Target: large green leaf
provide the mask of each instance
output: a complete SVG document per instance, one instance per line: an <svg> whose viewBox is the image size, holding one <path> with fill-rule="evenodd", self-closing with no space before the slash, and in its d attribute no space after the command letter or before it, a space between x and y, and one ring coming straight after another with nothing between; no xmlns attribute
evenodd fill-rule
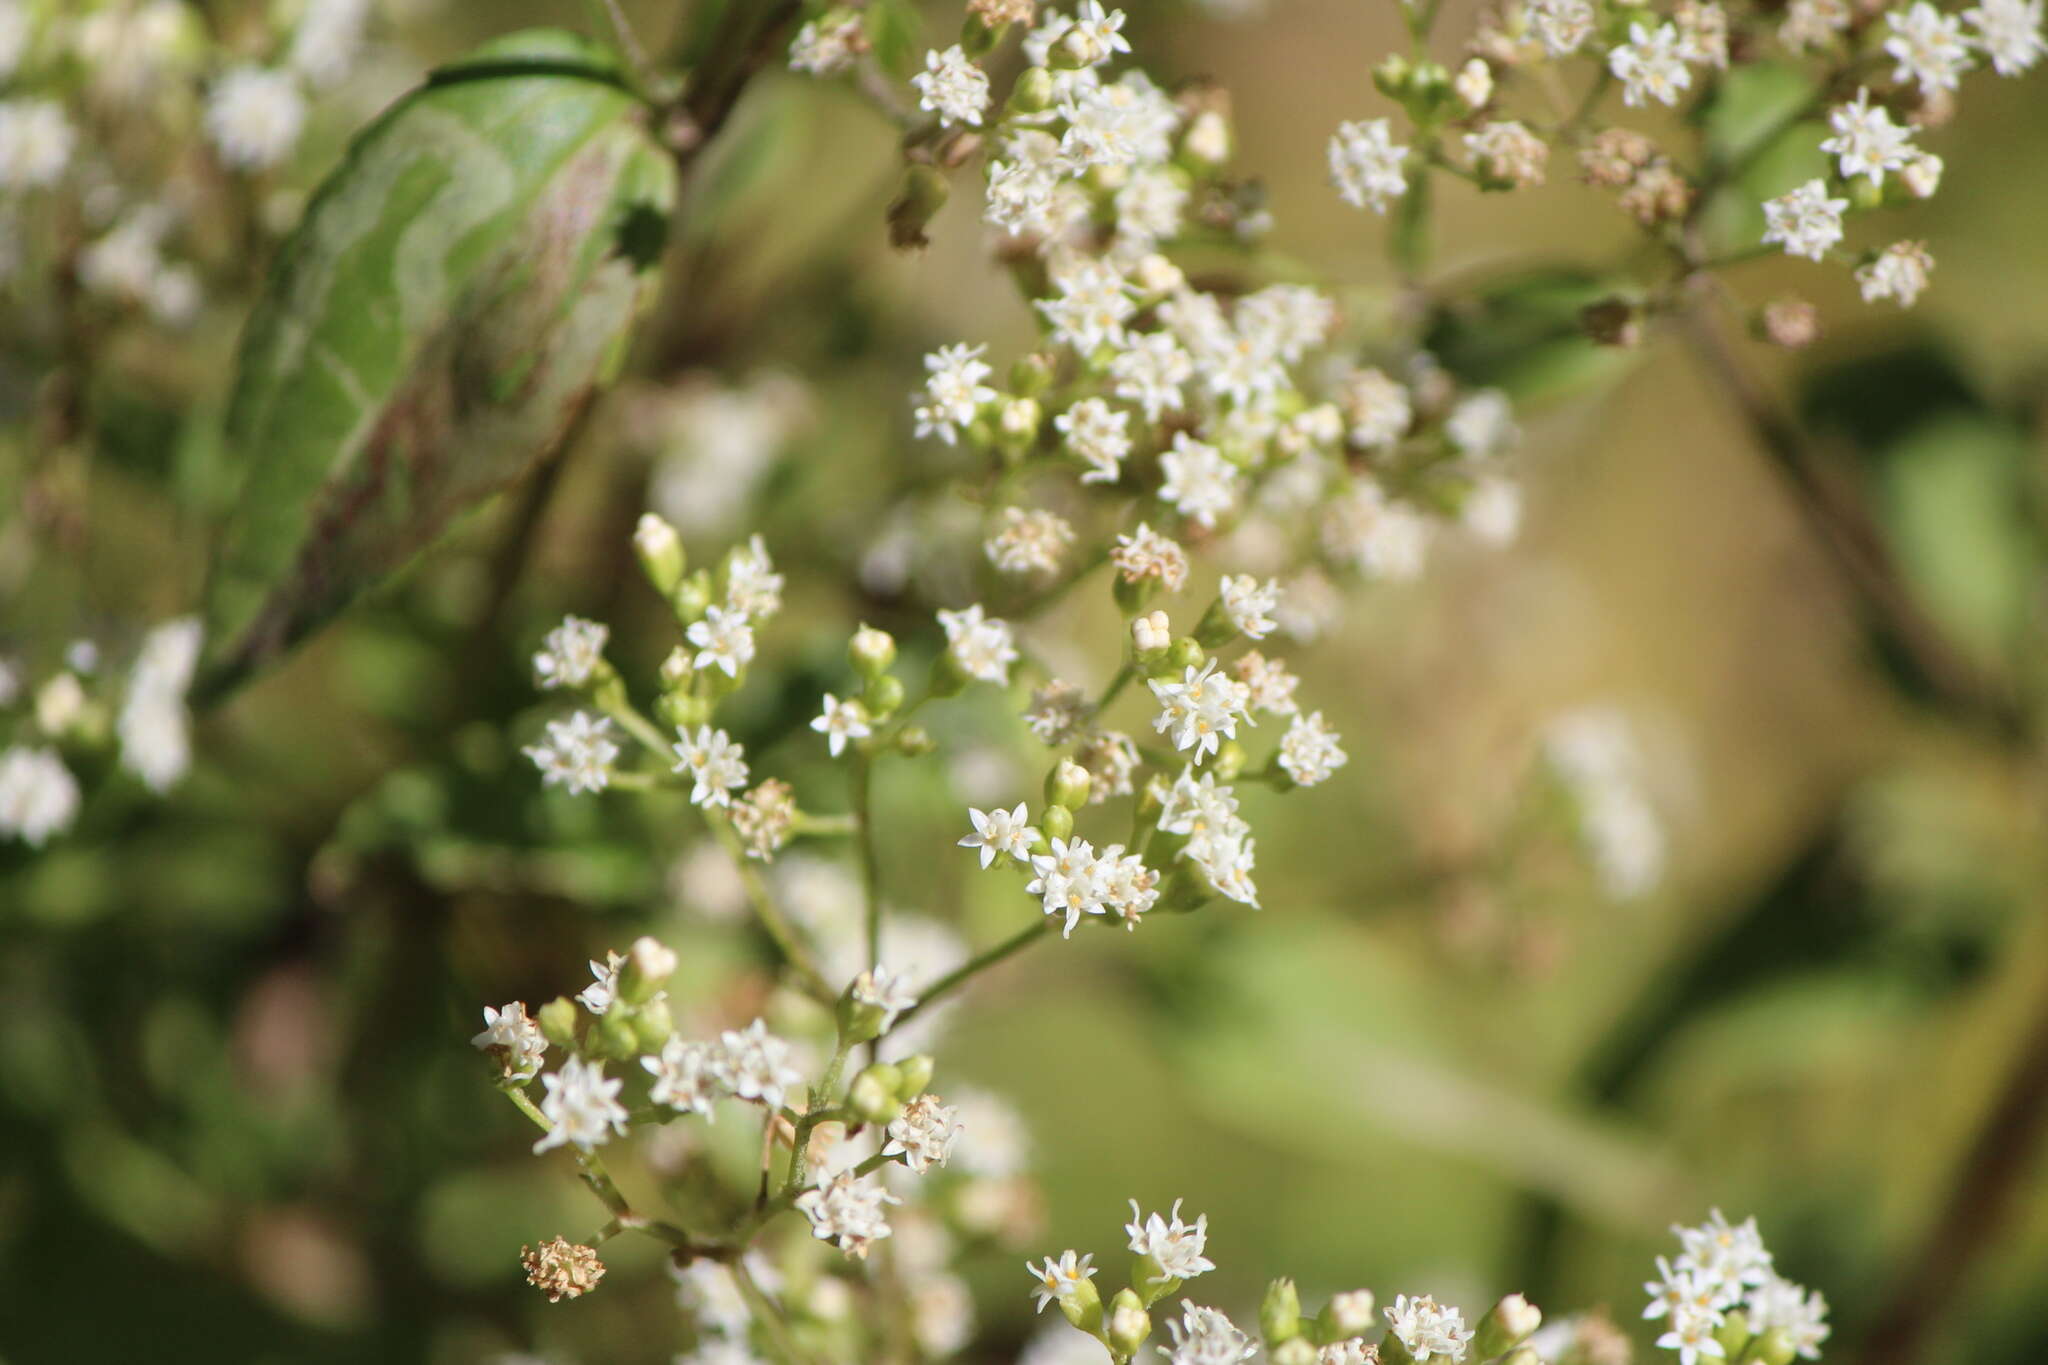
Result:
<svg viewBox="0 0 2048 1365"><path fill-rule="evenodd" d="M570 34L533 31L498 41L435 75L360 135L284 247L245 333L226 429L230 454L243 467L239 496L220 533L208 592L209 660L201 690L214 696L280 653L429 543L451 520L553 455L597 390L618 372L636 318L650 300L676 187L673 162L643 129L644 110L603 56Z"/></svg>

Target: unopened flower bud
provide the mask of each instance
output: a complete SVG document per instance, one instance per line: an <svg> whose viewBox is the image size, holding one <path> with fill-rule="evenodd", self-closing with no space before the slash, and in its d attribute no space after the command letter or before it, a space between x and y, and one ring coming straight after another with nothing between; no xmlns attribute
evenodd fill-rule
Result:
<svg viewBox="0 0 2048 1365"><path fill-rule="evenodd" d="M1131 628L1134 648L1141 655L1154 653L1168 649L1173 642L1169 620L1164 610L1155 610L1133 620Z"/></svg>
<svg viewBox="0 0 2048 1365"><path fill-rule="evenodd" d="M634 1056L640 1051L640 1045L627 1009L613 1008L596 1020L589 1043L598 1055L614 1059L622 1059Z"/></svg>
<svg viewBox="0 0 2048 1365"><path fill-rule="evenodd" d="M932 1057L926 1054L919 1054L895 1063L900 1075L900 1082L895 1093L906 1102L924 1093L930 1085L934 1071L934 1062Z"/></svg>
<svg viewBox="0 0 2048 1365"><path fill-rule="evenodd" d="M1191 668L1200 668L1207 656L1202 646L1192 637L1181 637L1171 645L1164 659L1168 670L1171 674L1180 674Z"/></svg>
<svg viewBox="0 0 2048 1365"><path fill-rule="evenodd" d="M1005 447L1020 448L1036 438L1042 418L1042 412L1037 400L1029 397L1011 397L1002 401L998 410L998 427Z"/></svg>
<svg viewBox="0 0 2048 1365"><path fill-rule="evenodd" d="M1932 153L1922 152L1907 163L1900 172L1900 177L1907 191L1915 198L1926 199L1935 194L1939 186L1944 165L1942 158Z"/></svg>
<svg viewBox="0 0 2048 1365"><path fill-rule="evenodd" d="M1063 758L1048 775L1044 787L1045 798L1049 805L1060 806L1072 810L1084 806L1087 802L1091 779L1088 771L1070 759Z"/></svg>
<svg viewBox="0 0 2048 1365"><path fill-rule="evenodd" d="M677 617L686 625L702 618L714 599L710 574L701 569L686 577L677 587L672 600Z"/></svg>
<svg viewBox="0 0 2048 1365"><path fill-rule="evenodd" d="M872 679L889 669L896 656L896 643L889 633L862 623L853 635L849 644L849 662L862 677Z"/></svg>
<svg viewBox="0 0 2048 1365"><path fill-rule="evenodd" d="M1220 111L1212 109L1203 111L1190 124L1182 142L1182 150L1190 159L1210 166L1217 166L1229 161L1232 141L1229 123Z"/></svg>
<svg viewBox="0 0 2048 1365"><path fill-rule="evenodd" d="M860 699L869 720L878 721L892 714L904 702L906 688L900 679L890 674L878 674L870 679Z"/></svg>
<svg viewBox="0 0 2048 1365"><path fill-rule="evenodd" d="M1260 1313L1261 1332L1269 1349L1298 1337L1301 1331L1299 1293L1293 1280L1282 1278L1272 1282L1262 1302Z"/></svg>
<svg viewBox="0 0 2048 1365"><path fill-rule="evenodd" d="M932 753L936 748L936 743L926 729L919 725L907 725L897 733L895 746L900 753L909 757L920 757Z"/></svg>
<svg viewBox="0 0 2048 1365"><path fill-rule="evenodd" d="M1036 114L1050 108L1054 97L1054 86L1050 71L1041 67L1031 67L1024 71L1016 80L1008 100L1008 108L1018 114Z"/></svg>
<svg viewBox="0 0 2048 1365"><path fill-rule="evenodd" d="M1132 1289L1125 1287L1113 1298L1107 1317L1107 1334L1111 1349L1123 1357L1134 1356L1150 1333L1151 1321L1140 1299Z"/></svg>
<svg viewBox="0 0 2048 1365"><path fill-rule="evenodd" d="M649 512L640 517L633 534L634 549L641 565L655 591L667 599L680 583L686 568L685 550L674 527L659 515Z"/></svg>
<svg viewBox="0 0 2048 1365"><path fill-rule="evenodd" d="M1490 68L1484 60L1475 57L1468 60L1460 70L1453 83L1454 92L1470 111L1478 111L1488 103L1492 96L1494 84Z"/></svg>
<svg viewBox="0 0 2048 1365"><path fill-rule="evenodd" d="M1322 1314L1326 1329L1321 1335L1330 1340L1341 1340L1360 1335L1375 1326L1376 1298L1370 1289L1360 1289L1337 1294L1332 1298Z"/></svg>
<svg viewBox="0 0 2048 1365"><path fill-rule="evenodd" d="M1751 1351L1751 1358L1760 1365L1792 1365L1797 1353L1797 1345L1789 1329L1782 1327L1774 1327L1762 1335Z"/></svg>
<svg viewBox="0 0 2048 1365"><path fill-rule="evenodd" d="M929 243L926 228L946 202L950 194L950 184L944 175L931 165L914 164L907 167L897 195L888 207L887 218L891 245L901 250L923 247Z"/></svg>
<svg viewBox="0 0 2048 1365"><path fill-rule="evenodd" d="M1144 296L1161 298L1179 293L1187 283L1185 274L1178 265L1161 253L1153 252L1141 258L1132 275L1132 281Z"/></svg>
<svg viewBox="0 0 2048 1365"><path fill-rule="evenodd" d="M566 997L558 997L539 1009L535 1016L544 1036L552 1045L574 1051L577 1041L578 1012L575 1002Z"/></svg>
<svg viewBox="0 0 2048 1365"><path fill-rule="evenodd" d="M673 648L660 666L659 677L664 690L677 691L687 688L694 673L694 665L690 651L681 646Z"/></svg>
<svg viewBox="0 0 2048 1365"><path fill-rule="evenodd" d="M1477 1358L1484 1359L1503 1354L1531 1335L1542 1325L1542 1313L1518 1292L1502 1298L1478 1325L1474 1342L1474 1353Z"/></svg>
<svg viewBox="0 0 2048 1365"><path fill-rule="evenodd" d="M1406 93L1412 78L1412 71L1408 60L1396 52L1387 56L1380 64L1373 68L1372 79L1374 86L1383 94L1398 100Z"/></svg>
<svg viewBox="0 0 2048 1365"><path fill-rule="evenodd" d="M1248 757L1241 744L1234 739L1221 742L1210 767L1219 781L1233 781L1243 770Z"/></svg>
<svg viewBox="0 0 2048 1365"><path fill-rule="evenodd" d="M681 691L669 691L656 698L654 709L658 718L665 724L681 731L692 730L710 720L711 706L707 700Z"/></svg>
<svg viewBox="0 0 2048 1365"><path fill-rule="evenodd" d="M902 1103L895 1097L902 1078L899 1070L890 1064L877 1064L864 1069L855 1079L848 1091L848 1103L854 1114L866 1122L887 1124L901 1113Z"/></svg>
<svg viewBox="0 0 2048 1365"><path fill-rule="evenodd" d="M1802 299L1788 297L1772 301L1764 307L1758 327L1767 341L1786 349L1801 349L1811 344L1819 335L1818 314L1813 304Z"/></svg>
<svg viewBox="0 0 2048 1365"><path fill-rule="evenodd" d="M34 707L38 728L53 738L65 736L84 716L88 702L83 686L72 672L63 672L52 677L37 693Z"/></svg>
<svg viewBox="0 0 2048 1365"><path fill-rule="evenodd" d="M1049 357L1039 352L1030 352L1013 363L1009 377L1009 387L1020 395L1034 397L1044 392L1050 385L1057 369Z"/></svg>
<svg viewBox="0 0 2048 1365"><path fill-rule="evenodd" d="M632 1011L632 1025L639 1053L658 1053L674 1032L673 1019L666 1000L656 999Z"/></svg>
<svg viewBox="0 0 2048 1365"><path fill-rule="evenodd" d="M1729 1310L1721 1326L1714 1334L1716 1340L1726 1352L1725 1358L1730 1361L1739 1360L1748 1346L1753 1334L1750 1327L1747 1314L1739 1308Z"/></svg>
<svg viewBox="0 0 2048 1365"><path fill-rule="evenodd" d="M642 1004L652 999L663 987L676 970L677 958L675 953L653 937L643 936L633 942L619 976L618 996L630 1004Z"/></svg>
<svg viewBox="0 0 2048 1365"><path fill-rule="evenodd" d="M1062 805L1051 805L1046 808L1039 821L1040 831L1047 840L1059 839L1064 840L1070 838L1073 831L1073 815L1071 809Z"/></svg>

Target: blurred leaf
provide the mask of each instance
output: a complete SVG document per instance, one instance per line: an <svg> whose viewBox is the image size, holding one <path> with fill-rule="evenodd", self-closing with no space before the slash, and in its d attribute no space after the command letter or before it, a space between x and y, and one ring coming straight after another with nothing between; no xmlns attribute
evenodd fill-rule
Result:
<svg viewBox="0 0 2048 1365"><path fill-rule="evenodd" d="M1756 61L1737 66L1722 75L1701 116L1708 155L1716 161L1724 163L1754 152L1762 140L1784 127L1813 97L1813 79L1795 66L1771 61Z"/></svg>
<svg viewBox="0 0 2048 1365"><path fill-rule="evenodd" d="M899 77L907 75L912 69L914 55L920 48L921 21L916 9L904 0L874 0L865 12L866 33L878 63L888 72Z"/></svg>
<svg viewBox="0 0 2048 1365"><path fill-rule="evenodd" d="M209 670L203 690L217 693L280 652L433 540L453 519L554 453L597 388L617 374L635 318L649 300L674 196L674 166L640 126L639 107L595 49L567 33L535 32L504 38L437 74L362 134L285 246L246 331L227 425L230 447L247 472L217 549L208 602Z"/></svg>
<svg viewBox="0 0 2048 1365"><path fill-rule="evenodd" d="M1575 390L1610 380L1634 360L1631 350L1597 344L1586 336L1580 315L1587 306L1615 297L1615 286L1588 272L1569 268L1547 268L1513 274L1471 290L1467 296L1440 306L1430 323L1425 346L1467 385L1500 388L1522 403L1559 398Z"/></svg>

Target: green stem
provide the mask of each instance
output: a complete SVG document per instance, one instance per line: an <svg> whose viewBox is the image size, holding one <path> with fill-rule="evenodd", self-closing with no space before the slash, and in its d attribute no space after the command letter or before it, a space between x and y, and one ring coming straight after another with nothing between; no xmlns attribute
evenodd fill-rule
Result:
<svg viewBox="0 0 2048 1365"><path fill-rule="evenodd" d="M816 1127L829 1113L839 1087L851 1046L842 1035L838 1041L834 1053L822 1078L812 1089L807 1110L797 1121L794 1132L790 1167L780 1199L790 1201L803 1186L806 1174L808 1142Z"/></svg>
<svg viewBox="0 0 2048 1365"><path fill-rule="evenodd" d="M969 980L1006 959L1047 934L1053 922L1050 918L1046 918L983 952L940 979L924 991L915 1003L898 1015L890 1031L899 1029L923 1010L964 986Z"/></svg>

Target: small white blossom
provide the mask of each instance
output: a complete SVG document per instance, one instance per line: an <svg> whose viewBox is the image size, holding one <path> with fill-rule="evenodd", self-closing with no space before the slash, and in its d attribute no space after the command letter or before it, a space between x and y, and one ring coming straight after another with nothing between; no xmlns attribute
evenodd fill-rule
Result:
<svg viewBox="0 0 2048 1365"><path fill-rule="evenodd" d="M1178 591L1185 582L1189 566L1185 551L1176 542L1141 523L1131 533L1118 535L1110 554L1111 561L1125 581L1134 584L1148 580L1157 581L1167 592Z"/></svg>
<svg viewBox="0 0 2048 1365"><path fill-rule="evenodd" d="M912 77L911 84L919 92L921 109L939 114L943 125L950 126L961 124L979 126L990 100L989 78L966 55L960 45L956 44L942 51L928 51L924 71Z"/></svg>
<svg viewBox="0 0 2048 1365"><path fill-rule="evenodd" d="M1248 651L1233 664L1233 675L1247 687L1247 703L1249 708L1275 714L1294 714L1297 710L1294 694L1299 685L1299 678L1292 674L1281 661L1268 659L1257 651Z"/></svg>
<svg viewBox="0 0 2048 1365"><path fill-rule="evenodd" d="M571 615L546 635L541 650L533 656L533 665L537 686L543 689L584 687L603 662L602 653L608 639L608 626Z"/></svg>
<svg viewBox="0 0 2048 1365"><path fill-rule="evenodd" d="M684 1113L694 1113L709 1120L714 1117L716 1100L725 1094L714 1062L714 1049L707 1044L671 1037L664 1044L658 1056L642 1056L641 1065L654 1079L649 1091L649 1100Z"/></svg>
<svg viewBox="0 0 2048 1365"><path fill-rule="evenodd" d="M1984 0L1981 4L1963 12L1962 17L1977 30L1975 45L1987 55L1994 70L2001 76L2016 76L2031 68L2048 52L2048 42L2042 34L2044 10L2043 0Z"/></svg>
<svg viewBox="0 0 2048 1365"><path fill-rule="evenodd" d="M1260 640L1277 628L1270 615L1278 605L1281 590L1277 581L1269 580L1262 584L1252 575L1226 575L1220 583L1220 600L1226 615L1234 627L1248 639Z"/></svg>
<svg viewBox="0 0 2048 1365"><path fill-rule="evenodd" d="M1116 382L1116 396L1139 404L1147 422L1157 422L1164 413L1181 410L1185 402L1182 386L1194 376L1193 362L1178 340L1169 332L1131 334L1110 361L1110 375Z"/></svg>
<svg viewBox="0 0 2048 1365"><path fill-rule="evenodd" d="M1934 262L1922 242L1902 241L1886 247L1875 259L1856 270L1855 277L1865 303L1891 298L1902 307L1911 307L1926 287Z"/></svg>
<svg viewBox="0 0 2048 1365"><path fill-rule="evenodd" d="M776 572L761 535L756 533L743 544L732 549L725 563L725 594L728 608L743 613L753 623L763 622L780 611L785 577Z"/></svg>
<svg viewBox="0 0 2048 1365"><path fill-rule="evenodd" d="M1484 108L1492 98L1494 82L1491 70L1485 60L1476 57L1466 60L1453 82L1453 91L1468 110L1476 112Z"/></svg>
<svg viewBox="0 0 2048 1365"><path fill-rule="evenodd" d="M1117 53L1131 52L1129 40L1120 33L1126 18L1122 10L1105 11L1099 0L1081 0L1077 13L1059 38L1059 45L1073 60L1084 66L1100 65Z"/></svg>
<svg viewBox="0 0 2048 1365"><path fill-rule="evenodd" d="M998 570L1015 575L1049 574L1057 570L1064 551L1075 539L1074 528L1063 518L1047 509L1026 509L1012 506L1002 509L1003 527L984 545L985 553Z"/></svg>
<svg viewBox="0 0 2048 1365"><path fill-rule="evenodd" d="M1927 0L1918 0L1902 13L1895 10L1885 15L1890 32L1882 49L1897 62L1894 80L1916 82L1926 96L1958 87L1962 73L1972 65L1968 41L1962 35L1962 16L1946 15Z"/></svg>
<svg viewBox="0 0 2048 1365"><path fill-rule="evenodd" d="M1092 1264L1092 1254L1079 1255L1071 1249L1062 1253L1057 1260L1048 1256L1041 1267L1026 1263L1027 1272L1039 1283L1034 1292L1037 1300L1036 1310L1042 1313L1045 1307L1074 1292L1095 1274Z"/></svg>
<svg viewBox="0 0 2048 1365"><path fill-rule="evenodd" d="M1165 477L1158 495L1188 519L1205 528L1211 528L1235 506L1240 474L1215 446L1194 439L1184 432L1175 432L1171 448L1160 456L1160 466Z"/></svg>
<svg viewBox="0 0 2048 1365"><path fill-rule="evenodd" d="M713 605L706 608L702 618L690 624L686 632L686 640L698 649L693 661L699 669L714 665L733 678L755 655L754 634L746 613L737 609Z"/></svg>
<svg viewBox="0 0 2048 1365"><path fill-rule="evenodd" d="M1251 723L1246 708L1250 694L1244 684L1216 672L1217 662L1211 658L1199 668L1188 666L1181 681L1154 679L1147 682L1163 709L1154 722L1155 730L1170 735L1177 749L1192 749L1197 760L1217 752L1221 741L1234 738L1239 720Z"/></svg>
<svg viewBox="0 0 2048 1365"><path fill-rule="evenodd" d="M537 1023L529 1017L523 1002L513 1001L500 1009L485 1007L483 1012L486 1028L471 1039L474 1048L497 1055L506 1078L527 1082L537 1074L543 1062L547 1045Z"/></svg>
<svg viewBox="0 0 2048 1365"><path fill-rule="evenodd" d="M742 746L721 729L701 725L693 732L679 730L679 740L671 746L677 760L672 771L692 775L694 783L690 799L696 806L729 808L732 801L731 793L745 787L750 775Z"/></svg>
<svg viewBox="0 0 2048 1365"><path fill-rule="evenodd" d="M1751 1330L1759 1334L1781 1328L1790 1334L1796 1354L1812 1361L1820 1358L1820 1347L1832 1333L1827 1321L1828 1306L1823 1296L1773 1274L1753 1290L1746 1303Z"/></svg>
<svg viewBox="0 0 2048 1365"><path fill-rule="evenodd" d="M791 44L787 62L791 69L819 76L830 76L850 69L868 44L859 18L850 18L828 26L814 19L802 25Z"/></svg>
<svg viewBox="0 0 2048 1365"><path fill-rule="evenodd" d="M1782 243L1787 253L1818 261L1823 259L1828 249L1841 240L1843 235L1841 216L1849 201L1843 198L1829 198L1822 180L1812 179L1790 192L1764 204L1767 227L1762 241Z"/></svg>
<svg viewBox="0 0 2048 1365"><path fill-rule="evenodd" d="M958 840L958 845L979 851L981 867L987 869L998 857L1006 855L1020 862L1029 863L1035 831L1029 823L1026 803L1020 802L1013 810L1005 810L999 807L986 812L971 807L968 813L975 832Z"/></svg>
<svg viewBox="0 0 2048 1365"><path fill-rule="evenodd" d="M1717 1310L1686 1304L1678 1307L1671 1314L1668 1330L1656 1340L1656 1345L1661 1348L1677 1351L1681 1365L1696 1365L1704 1357L1725 1358L1727 1352L1714 1335L1722 1324L1724 1315Z"/></svg>
<svg viewBox="0 0 2048 1365"><path fill-rule="evenodd" d="M1779 39L1788 48L1797 51L1826 47L1848 28L1853 18L1849 0L1791 0L1779 29Z"/></svg>
<svg viewBox="0 0 2048 1365"><path fill-rule="evenodd" d="M1887 172L1902 170L1915 153L1909 129L1892 122L1889 111L1882 105L1871 106L1869 89L1861 88L1854 102L1836 106L1828 116L1834 136L1821 143L1821 151L1837 156L1840 176L1845 180L1864 174L1881 186Z"/></svg>
<svg viewBox="0 0 2048 1365"><path fill-rule="evenodd" d="M880 1031L885 1032L893 1025L898 1015L916 1004L917 994L911 984L908 972L893 972L883 964L876 964L856 977L849 991L855 1003L881 1011Z"/></svg>
<svg viewBox="0 0 2048 1365"><path fill-rule="evenodd" d="M864 1259L873 1243L892 1234L884 1216L887 1205L901 1202L872 1177L856 1177L849 1169L798 1196L794 1205L810 1221L814 1238L835 1243L846 1255Z"/></svg>
<svg viewBox="0 0 2048 1365"><path fill-rule="evenodd" d="M1484 389L1462 398L1445 421L1445 434L1460 453L1476 458L1484 458L1502 453L1518 439L1519 433L1513 418L1512 405L1504 393L1496 389Z"/></svg>
<svg viewBox="0 0 2048 1365"><path fill-rule="evenodd" d="M995 401L998 392L982 382L994 372L980 357L987 347L956 344L938 348L925 357L927 403L916 408L916 436L935 435L948 446L956 442L959 429L971 423L982 405Z"/></svg>
<svg viewBox="0 0 2048 1365"><path fill-rule="evenodd" d="M1919 199L1931 198L1938 189L1944 167L1943 159L1935 154L1922 151L1909 160L1900 173L1901 179L1910 194Z"/></svg>
<svg viewBox="0 0 2048 1365"><path fill-rule="evenodd" d="M1090 467L1081 477L1082 482L1115 482L1120 476L1122 459L1128 454L1132 443L1127 431L1129 413L1112 409L1103 399L1091 397L1080 400L1054 419L1054 426L1061 433L1070 452Z"/></svg>
<svg viewBox="0 0 2048 1365"><path fill-rule="evenodd" d="M1007 683L1010 665L1018 658L1010 626L1000 619L984 618L982 606L976 604L959 611L939 610L937 617L947 637L949 652L956 663L969 677L1001 685Z"/></svg>
<svg viewBox="0 0 2048 1365"><path fill-rule="evenodd" d="M579 993L577 999L591 1014L600 1016L607 1013L616 999L620 971L627 959L615 951L608 951L604 962L592 960L588 964L594 979L592 984Z"/></svg>
<svg viewBox="0 0 2048 1365"><path fill-rule="evenodd" d="M611 764L619 755L619 747L609 739L610 720L579 710L565 720L548 721L544 742L521 750L541 770L544 786L560 784L572 793L596 793L609 785Z"/></svg>
<svg viewBox="0 0 2048 1365"><path fill-rule="evenodd" d="M1407 431L1413 419L1413 410L1407 388L1374 366L1352 372L1345 379L1339 395L1340 408L1348 425L1347 437L1354 445L1370 450L1391 448Z"/></svg>
<svg viewBox="0 0 2048 1365"><path fill-rule="evenodd" d="M155 628L145 639L130 676L117 726L122 764L138 775L153 792L165 792L185 774L191 762L190 725L185 698L196 667L203 638L202 627L196 618L182 618Z"/></svg>
<svg viewBox="0 0 2048 1365"><path fill-rule="evenodd" d="M1429 1295L1413 1297L1403 1294L1385 1312L1392 1332L1408 1350L1418 1365L1439 1357L1454 1364L1464 1359L1472 1336L1457 1309L1440 1305Z"/></svg>
<svg viewBox="0 0 2048 1365"><path fill-rule="evenodd" d="M744 1030L724 1030L710 1060L718 1081L738 1099L759 1101L771 1110L780 1110L787 1092L803 1087L803 1074L790 1063L790 1044L767 1032L765 1023L757 1018Z"/></svg>
<svg viewBox="0 0 2048 1365"><path fill-rule="evenodd" d="M1092 844L1082 839L1051 839L1047 853L1034 855L1030 861L1036 876L1026 887L1027 893L1040 896L1045 915L1052 918L1064 918L1063 937L1069 937L1083 915L1098 915L1107 913L1106 888L1098 872L1098 860Z"/></svg>
<svg viewBox="0 0 2048 1365"><path fill-rule="evenodd" d="M1392 143L1389 120L1382 118L1368 121L1342 123L1328 145L1328 161L1331 178L1342 199L1353 206L1384 213L1388 200L1405 194L1407 187L1401 166L1411 149Z"/></svg>
<svg viewBox="0 0 2048 1365"><path fill-rule="evenodd" d="M617 1100L623 1081L605 1078L602 1064L571 1057L565 1061L558 1072L541 1077L546 1094L538 1107L551 1124L549 1132L536 1142L533 1149L536 1154L568 1143L586 1151L627 1130L628 1112Z"/></svg>
<svg viewBox="0 0 2048 1365"><path fill-rule="evenodd" d="M1158 1351L1173 1365L1233 1365L1257 1355L1258 1345L1219 1311L1182 1300L1182 1317L1167 1321L1170 1344L1158 1347Z"/></svg>
<svg viewBox="0 0 2048 1365"><path fill-rule="evenodd" d="M1066 253L1054 261L1049 272L1056 296L1034 304L1051 327L1053 339L1085 358L1104 345L1120 346L1124 338L1124 324L1137 309L1122 271L1111 261Z"/></svg>
<svg viewBox="0 0 2048 1365"><path fill-rule="evenodd" d="M882 1149L884 1155L902 1154L909 1169L918 1174L926 1174L932 1167L946 1164L961 1128L955 1111L940 1102L937 1096L925 1092L906 1105L902 1113L887 1125L887 1141Z"/></svg>
<svg viewBox="0 0 2048 1365"><path fill-rule="evenodd" d="M840 699L827 692L824 696L822 713L810 722L810 728L826 737L831 757L840 757L849 742L868 737L872 733L865 708L857 698Z"/></svg>
<svg viewBox="0 0 2048 1365"><path fill-rule="evenodd" d="M1685 64L1684 45L1677 25L1666 22L1652 30L1639 23L1630 24L1630 42L1615 47L1609 54L1608 64L1612 74L1624 83L1623 98L1626 105L1636 108L1650 98L1668 106L1675 106L1681 93L1690 87L1693 76Z"/></svg>
<svg viewBox="0 0 2048 1365"><path fill-rule="evenodd" d="M1517 120L1502 120L1487 123L1476 131L1464 135L1463 142L1476 167L1489 179L1523 188L1538 186L1544 182L1544 169L1549 150L1543 140Z"/></svg>
<svg viewBox="0 0 2048 1365"><path fill-rule="evenodd" d="M243 66L231 69L216 80L208 94L204 118L207 131L227 166L238 170L261 171L277 165L289 155L299 140L308 113L297 79L290 71Z"/></svg>
<svg viewBox="0 0 2048 1365"><path fill-rule="evenodd" d="M1524 10L1530 31L1550 57L1565 57L1576 51L1591 34L1594 26L1594 12L1589 0L1529 0Z"/></svg>
<svg viewBox="0 0 2048 1365"><path fill-rule="evenodd" d="M1347 756L1340 747L1338 735L1326 725L1320 711L1304 716L1296 715L1280 743L1278 761L1294 782L1301 786L1312 786L1326 780L1347 762Z"/></svg>
<svg viewBox="0 0 2048 1365"><path fill-rule="evenodd" d="M1169 1214L1163 1217L1156 1212L1147 1217L1142 1214L1136 1200L1131 1200L1132 1221L1125 1225L1131 1251L1142 1257L1149 1257L1167 1278L1185 1280L1215 1269L1215 1264L1204 1255L1206 1239L1206 1215L1199 1216L1192 1224L1183 1222L1179 1213L1181 1201L1176 1200Z"/></svg>
<svg viewBox="0 0 2048 1365"><path fill-rule="evenodd" d="M1352 565L1368 577L1408 582L1422 574L1433 526L1421 512L1405 503L1391 501L1377 483L1361 479L1332 500L1325 506L1320 532L1321 544L1332 559ZM1290 589L1287 601L1289 611L1298 605L1300 595ZM1282 627L1298 635L1282 611Z"/></svg>
<svg viewBox="0 0 2048 1365"><path fill-rule="evenodd" d="M1173 638L1169 618L1163 610L1154 610L1133 619L1131 626L1134 649L1140 654L1152 653L1169 648Z"/></svg>

